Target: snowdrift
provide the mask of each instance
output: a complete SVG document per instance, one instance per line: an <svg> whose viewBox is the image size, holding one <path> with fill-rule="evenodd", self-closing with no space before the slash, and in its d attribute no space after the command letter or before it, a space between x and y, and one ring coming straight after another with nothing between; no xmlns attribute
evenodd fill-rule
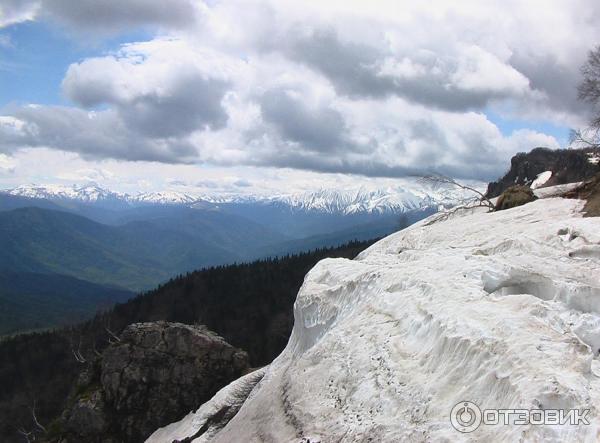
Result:
<svg viewBox="0 0 600 443"><path fill-rule="evenodd" d="M519 441L598 441L600 420L600 220L581 216L583 201L547 197L521 207L490 214L482 208L461 211L441 220L435 216L378 242L354 260L328 259L319 263L306 277L294 307L295 325L287 347L269 367L232 383L196 412L176 423L153 433L148 442L170 442L187 438L195 442L278 442ZM462 434L451 425L450 415L454 405L468 400L483 410L506 409L542 410L555 409L587 410L588 425L482 424L472 432Z"/></svg>

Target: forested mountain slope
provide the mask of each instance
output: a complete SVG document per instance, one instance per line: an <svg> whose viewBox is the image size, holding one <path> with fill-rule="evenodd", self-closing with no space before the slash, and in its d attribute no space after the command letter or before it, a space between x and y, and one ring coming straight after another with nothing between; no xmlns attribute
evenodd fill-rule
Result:
<svg viewBox="0 0 600 443"><path fill-rule="evenodd" d="M0 271L0 336L17 332L58 326L76 323L91 317L100 310L108 309L116 303L124 302L136 294L126 290L96 284L64 275L23 272Z"/></svg>
<svg viewBox="0 0 600 443"><path fill-rule="evenodd" d="M318 250L296 255L244 264L219 267L198 271L175 278L154 290L130 300L91 320L73 327L10 337L0 341L0 434L5 442L22 441L16 432L19 427L32 428L31 406L35 403L38 419L48 426L60 414L73 383L85 365L77 362L73 352L78 350L89 360L106 346L114 333L118 334L129 324L142 321L165 320L186 323L203 323L224 337L229 343L248 351L252 365L265 365L285 347L293 324L292 308L298 291L307 272L320 260L326 257L341 257L352 258L372 242L354 242L338 248Z"/></svg>
<svg viewBox="0 0 600 443"><path fill-rule="evenodd" d="M176 274L211 265L246 260L253 249L281 239L280 235L242 218L226 216L189 209L170 218L160 218L130 222L120 226L107 226L68 212L29 207L0 212L0 269L19 272L54 273L67 275L100 284L113 285L132 290L147 289L164 281Z"/></svg>

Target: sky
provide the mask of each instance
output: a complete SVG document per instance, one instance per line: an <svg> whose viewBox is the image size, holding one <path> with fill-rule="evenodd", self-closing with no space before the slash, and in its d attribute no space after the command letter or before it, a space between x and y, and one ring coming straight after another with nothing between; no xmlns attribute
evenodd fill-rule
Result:
<svg viewBox="0 0 600 443"><path fill-rule="evenodd" d="M122 192L173 190L194 193L269 193L353 184L389 184L400 178L435 173L466 180L492 180L505 173L513 154L540 146L567 147L569 128L584 128L593 110L577 100L577 86L588 51L600 43L600 4L595 0L407 1L354 1L125 0L0 0L0 189L28 183L82 184L92 182Z"/></svg>

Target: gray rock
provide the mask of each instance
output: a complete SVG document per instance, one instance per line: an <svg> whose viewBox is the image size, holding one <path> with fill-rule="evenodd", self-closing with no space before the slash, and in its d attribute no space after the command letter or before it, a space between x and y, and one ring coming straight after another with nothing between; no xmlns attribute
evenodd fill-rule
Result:
<svg viewBox="0 0 600 443"><path fill-rule="evenodd" d="M65 424L67 430L72 433L76 433L87 441L95 440L95 436L105 434L108 430L107 423L104 409L105 407L101 390L94 390L78 398L74 406L72 407Z"/></svg>
<svg viewBox="0 0 600 443"><path fill-rule="evenodd" d="M103 353L96 365L97 369L83 374L79 382L90 386L78 386L78 392L86 392L76 396L73 405L63 413L64 427L69 437L63 441L107 441L142 442L156 429L178 420L208 400L221 388L245 373L249 367L247 354L229 344L221 337L202 326L194 326L160 321L156 322L132 324L121 333L120 342L111 344Z"/></svg>

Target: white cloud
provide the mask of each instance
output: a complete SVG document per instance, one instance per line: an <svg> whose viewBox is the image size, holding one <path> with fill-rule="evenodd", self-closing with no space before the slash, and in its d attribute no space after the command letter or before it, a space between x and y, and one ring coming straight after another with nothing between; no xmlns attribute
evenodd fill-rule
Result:
<svg viewBox="0 0 600 443"><path fill-rule="evenodd" d="M174 164L165 164L153 162L137 162L133 164L110 159L99 162L84 159L74 153L42 148L32 149L28 148L15 153L13 157L9 157L15 165L13 174L0 174L0 189L12 188L25 183L50 184L83 184L94 180L99 185L117 191L135 193L142 191L177 191L197 195L260 195L271 196L276 194L312 191L321 188L355 188L361 186L383 188L390 186L398 186L412 181L399 178L381 178L342 174L321 173L285 168L234 166L223 167ZM88 180L95 169L100 169L103 173L95 175L93 180Z"/></svg>
<svg viewBox="0 0 600 443"><path fill-rule="evenodd" d="M526 92L529 87L529 81L525 76L505 61L475 45L472 45L461 48L461 55L458 57L456 70L450 76L451 82L458 88L463 91L486 91L490 93L504 94L508 96L513 96L518 97Z"/></svg>
<svg viewBox="0 0 600 443"><path fill-rule="evenodd" d="M203 3L177 0L167 12L162 5L136 0L111 1L102 5L86 0L68 11L64 0L44 4L40 17L50 16L73 29L88 29L99 34L133 26L155 26L161 35L148 41L126 44L111 53L83 60L70 66L61 85L73 107L27 106L8 111L0 119L0 151L15 152L26 147L47 147L78 153L86 159L115 159L142 162L198 164L235 168L239 166L290 168L331 173L353 173L368 176L397 176L435 171L463 177L491 179L504 171L512 154L541 145L558 147L558 142L549 135L527 130L504 134L484 114L490 110L510 118L545 120L559 126L574 126L584 122L590 110L576 100L575 86L579 80L578 68L590 47L600 39L600 29L595 25L600 7L590 0L519 1L343 2L236 1ZM247 183L258 186L253 177L238 177L227 185ZM97 25L89 24L93 16L100 14Z"/></svg>
<svg viewBox="0 0 600 443"><path fill-rule="evenodd" d="M4 150L10 152L26 147L49 147L78 153L86 158L115 158L132 161L147 160L162 162L192 162L197 156L196 148L184 139L170 139L145 137L128 128L117 112L111 109L100 111L87 111L76 108L56 106L34 106L30 105L16 109L13 117L3 117L4 121L0 120L0 147Z"/></svg>
<svg viewBox="0 0 600 443"><path fill-rule="evenodd" d="M83 34L93 32L101 34L108 34L124 31L129 31L133 28L155 26L167 28L171 27L178 28L195 25L200 3L193 0L170 0L166 2L143 0L104 0L100 2L95 0L2 0L0 7L0 28L6 26L36 19L50 19Z"/></svg>
<svg viewBox="0 0 600 443"><path fill-rule="evenodd" d="M58 21L81 32L87 32L91 30L101 33L108 33L127 30L137 26L156 26L170 28L180 28L192 25L196 23L197 6L202 3L194 0L171 0L167 1L141 0L104 0L100 2L96 0L51 0L43 3L43 12Z"/></svg>
<svg viewBox="0 0 600 443"><path fill-rule="evenodd" d="M3 0L0 6L0 28L6 27L14 24L32 20L36 17L40 7L39 1L35 0Z"/></svg>
<svg viewBox="0 0 600 443"><path fill-rule="evenodd" d="M12 158L4 154L0 154L0 174L14 173L16 166L16 161Z"/></svg>
<svg viewBox="0 0 600 443"><path fill-rule="evenodd" d="M78 183L87 182L104 182L109 181L115 178L115 174L108 170L94 167L87 168L83 168L72 171L67 171L56 174L56 179Z"/></svg>

